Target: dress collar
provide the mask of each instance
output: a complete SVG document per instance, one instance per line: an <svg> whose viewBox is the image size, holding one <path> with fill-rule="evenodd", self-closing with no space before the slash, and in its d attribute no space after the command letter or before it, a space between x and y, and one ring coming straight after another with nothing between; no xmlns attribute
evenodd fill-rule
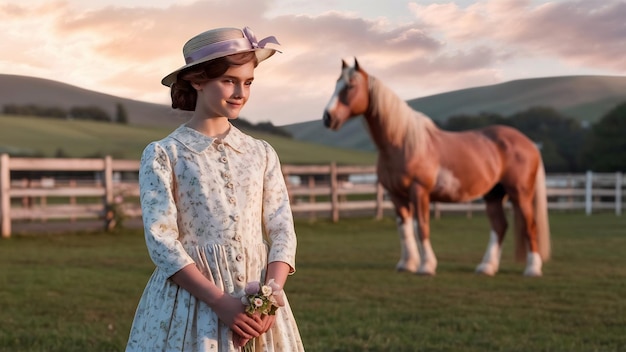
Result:
<svg viewBox="0 0 626 352"><path fill-rule="evenodd" d="M201 153L214 143L218 143L222 142L237 152L242 154L245 134L231 124L228 132L223 139L207 136L198 131L183 124L171 133L171 137L175 139L192 151L196 153Z"/></svg>

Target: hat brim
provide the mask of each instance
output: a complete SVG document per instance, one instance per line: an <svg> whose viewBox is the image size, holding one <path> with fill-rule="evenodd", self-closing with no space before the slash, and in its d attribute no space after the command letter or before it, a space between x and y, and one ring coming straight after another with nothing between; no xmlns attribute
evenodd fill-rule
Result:
<svg viewBox="0 0 626 352"><path fill-rule="evenodd" d="M192 63L183 66L171 73L164 77L161 82L164 86L169 87L177 80L177 76L179 72L187 68L221 57L243 53L250 52L255 52L257 59L259 63L267 59L277 52L281 52L279 50L271 48L257 48L253 49L242 50L235 52L218 52L195 61Z"/></svg>

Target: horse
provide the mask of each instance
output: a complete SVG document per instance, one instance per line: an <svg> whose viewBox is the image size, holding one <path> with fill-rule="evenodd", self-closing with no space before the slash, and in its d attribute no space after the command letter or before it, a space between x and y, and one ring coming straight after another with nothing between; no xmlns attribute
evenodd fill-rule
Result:
<svg viewBox="0 0 626 352"><path fill-rule="evenodd" d="M413 109L379 80L362 69L355 57L353 67L342 59L342 69L333 94L323 112L323 124L335 132L349 119L360 116L364 118L371 138L377 149L377 179L387 192L395 210L397 228L401 245L401 256L395 270L425 275L436 275L437 260L430 241L430 202L466 202L483 197L491 229L486 252L474 272L494 277L499 270L503 241L508 225L504 204L507 199L511 202L514 218L516 260L527 263L522 275L533 277L542 276L542 266L550 257L551 250L544 168L540 152L536 145L517 129L501 125L491 125L483 128L457 132L441 130L429 117Z"/></svg>

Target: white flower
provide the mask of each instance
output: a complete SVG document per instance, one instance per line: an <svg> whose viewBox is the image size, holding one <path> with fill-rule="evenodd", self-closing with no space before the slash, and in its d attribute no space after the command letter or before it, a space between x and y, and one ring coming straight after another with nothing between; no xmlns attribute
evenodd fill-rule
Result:
<svg viewBox="0 0 626 352"><path fill-rule="evenodd" d="M260 298L255 298L254 301L254 305L257 307L261 307L263 304L263 300Z"/></svg>
<svg viewBox="0 0 626 352"><path fill-rule="evenodd" d="M267 297L271 295L273 291L271 287L267 285L263 285L261 288L261 293L265 296Z"/></svg>

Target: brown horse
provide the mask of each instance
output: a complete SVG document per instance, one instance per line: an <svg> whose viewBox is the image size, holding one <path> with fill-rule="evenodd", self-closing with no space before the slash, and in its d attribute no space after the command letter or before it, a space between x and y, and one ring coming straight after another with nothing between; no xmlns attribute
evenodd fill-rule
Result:
<svg viewBox="0 0 626 352"><path fill-rule="evenodd" d="M396 267L397 270L429 275L436 274L437 261L430 242L430 202L466 202L480 197L484 199L491 228L490 238L485 255L476 269L477 273L493 276L499 269L503 239L508 226L503 203L506 197L512 202L516 239L516 259L526 259L525 276L542 276L542 263L550 258L550 239L545 188L545 174L540 152L533 142L516 129L497 125L461 132L450 132L439 129L430 118L414 110L378 80L364 71L355 59L355 67L350 67L345 61L333 95L325 109L323 120L326 127L337 131L349 118L362 115L365 119L370 135L378 150L377 179L387 191L395 208L401 244L401 258Z"/></svg>

